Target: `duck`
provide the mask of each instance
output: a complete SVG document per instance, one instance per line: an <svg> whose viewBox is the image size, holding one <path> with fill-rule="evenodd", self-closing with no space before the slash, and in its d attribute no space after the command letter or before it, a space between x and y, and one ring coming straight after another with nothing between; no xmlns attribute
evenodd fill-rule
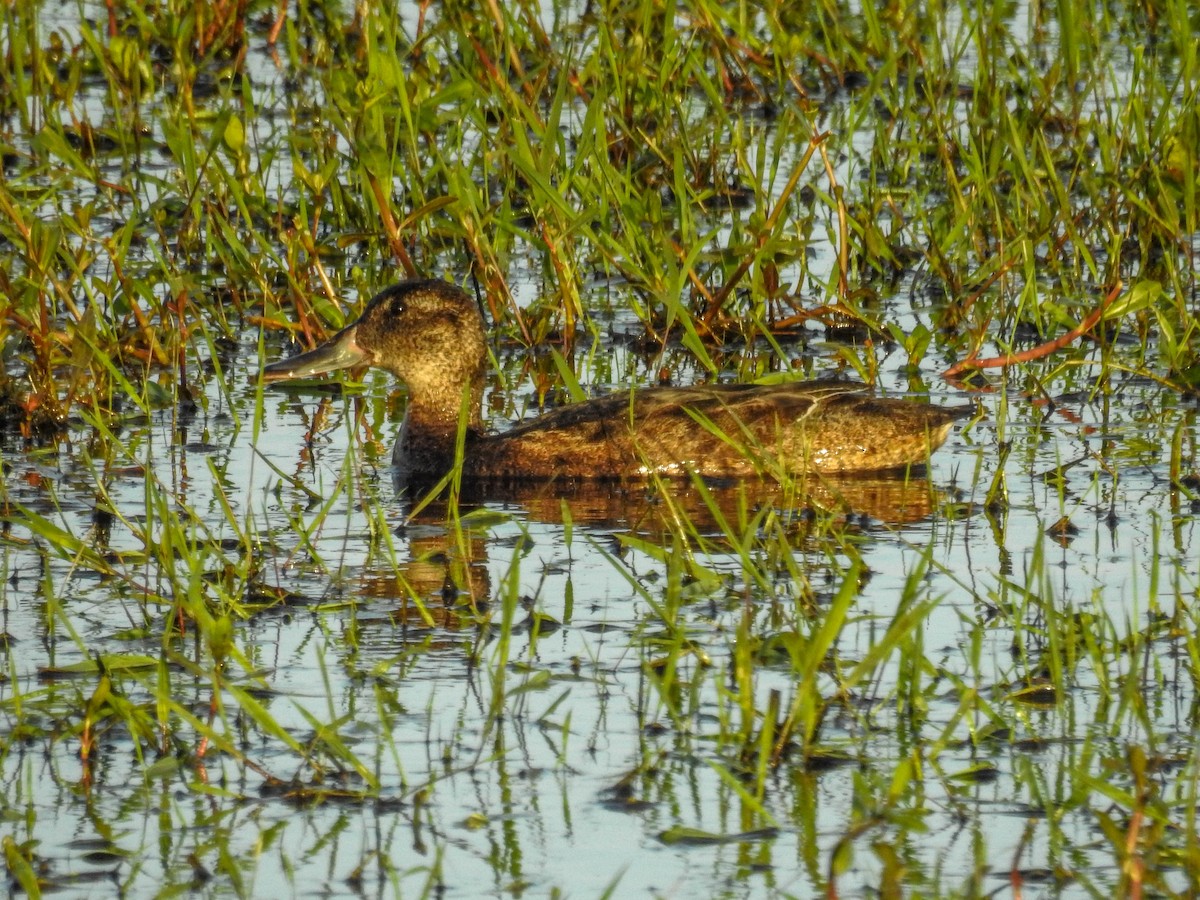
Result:
<svg viewBox="0 0 1200 900"><path fill-rule="evenodd" d="M349 368L376 367L388 371L408 387L408 404L392 460L408 479L438 479L455 466L461 421L466 422L461 462L463 479L513 481L563 479L585 482L687 474L714 479L817 474L875 473L923 466L948 437L954 423L973 410L876 395L862 383L827 379L765 385L732 383L652 387L619 392L559 407L499 433L485 428L482 412L487 360L487 333L479 306L462 288L443 280L409 279L385 288L369 301L359 317L316 349L263 366L264 382L301 379Z"/></svg>

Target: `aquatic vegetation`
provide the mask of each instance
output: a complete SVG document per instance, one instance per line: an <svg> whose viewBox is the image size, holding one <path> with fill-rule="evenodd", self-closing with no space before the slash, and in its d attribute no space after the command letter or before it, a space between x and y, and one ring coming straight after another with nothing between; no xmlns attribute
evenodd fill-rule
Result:
<svg viewBox="0 0 1200 900"><path fill-rule="evenodd" d="M1197 58L1189 4L809 5L652 4L111 4L0 6L0 464L3 468L0 613L0 842L10 891L260 895L265 888L351 893L983 894L992 892L1189 895L1196 892L1196 441ZM636 385L767 382L849 375L888 395L979 407L925 469L882 478L664 479L571 490L540 485L483 495L453 475L428 496L397 496L387 461L408 398L383 374L282 388L261 384L261 365L336 334L380 288L412 275L448 277L477 298L489 324L484 419L501 431L562 403Z"/></svg>

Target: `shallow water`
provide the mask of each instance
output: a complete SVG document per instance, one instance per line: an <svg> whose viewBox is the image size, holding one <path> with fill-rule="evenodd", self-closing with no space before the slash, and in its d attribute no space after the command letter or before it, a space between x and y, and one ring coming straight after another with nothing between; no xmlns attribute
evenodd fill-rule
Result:
<svg viewBox="0 0 1200 900"><path fill-rule="evenodd" d="M0 836L31 848L56 896L150 896L187 887L212 895L542 894L701 896L815 895L835 883L845 897L884 892L893 882L914 893L981 895L1021 882L1025 896L1110 893L1119 876L1111 834L1124 835L1135 797L1179 831L1154 832L1168 884L1185 890L1195 786L1195 536L1196 406L1151 380L1119 374L1095 384L1106 350L1087 344L976 391L941 382L933 355L911 374L897 348L849 346L811 325L781 349L721 347L721 378L845 371L847 356L874 355L885 391L980 407L920 474L815 484L799 496L760 486L685 483L562 493L557 486L464 501L458 518L439 503L412 517L412 498L396 496L387 464L404 397L383 375L346 390L260 385L253 373L286 349L252 327L217 353L197 336L187 366L201 395L194 411L179 402L114 418L79 408L61 440L40 444L4 437L6 539L1 545ZM626 310L641 299L619 281L596 276L583 285L603 334L571 359L586 392L653 382L664 367L681 384L705 375L678 347L643 357L624 339L642 328ZM501 342L488 409L497 428L537 411L536 374L555 371L548 357L525 358ZM283 122L297 127L322 98L295 90L264 52L246 61L264 140ZM815 682L826 705L806 757L794 738L760 775L757 741L774 702L785 712ZM855 194L873 131L835 89L824 100L822 127L858 128L837 171ZM880 299L880 317L909 333L932 320L923 306L929 272L912 271ZM781 273L823 301L835 259L824 223L805 238L805 258ZM518 241L508 275L523 309L538 300L545 261ZM149 155L135 176L139 209L153 207L175 170ZM210 646L192 622L232 611L230 645ZM287 153L263 162L264 182L290 198ZM359 282L383 282L395 273L347 253ZM81 112L110 116L100 84L82 94ZM120 263L148 263L161 248L137 245ZM466 266L462 253L429 254L450 273ZM97 723L95 751L81 760L85 721ZM823 629L844 602L845 620L822 649ZM228 288L220 271L203 272L205 290ZM963 43L954 11L943 39ZM103 176L127 175L116 160L98 167ZM960 59L964 79L976 65L970 47ZM1053 397L1040 396L1033 375L1053 385Z"/></svg>
<svg viewBox="0 0 1200 900"><path fill-rule="evenodd" d="M546 501L487 501L466 517L467 536L448 534L436 509L411 522L382 465L389 436L357 423L359 413L385 407L387 379L372 378L365 394L333 398L269 388L257 422L252 385L212 397L209 415L188 425L186 442L168 413L128 425L114 443L80 428L51 456L8 454L9 500L52 518L87 545L105 548L114 573L102 577L44 539L3 548L8 709L86 703L96 677L51 676L96 653L161 656L162 639L126 633L144 623L156 635L169 608L143 597L170 585L157 563L132 562L153 522L121 522L120 510L146 508L147 484L242 553L219 496L257 549L264 585L287 597L236 626L243 659L229 669L230 682L256 695L296 747L256 727L228 693L221 713L253 768L217 753L196 766L182 759L142 760L119 728L84 767L75 740L11 740L4 765L8 809L34 811L33 837L61 880L78 875L82 892L112 879L137 896L162 883L195 884L227 853L250 894L281 883L298 896L382 891L433 883L453 895L561 888L590 896L619 881L620 890L675 895L809 893L823 884L829 857L871 784L920 748L927 761L921 809L880 813L877 839L946 891L980 873L979 889L999 888L1015 858L1024 870L1067 866L1095 885L1117 874L1091 865L1086 806L1048 827L1040 817L1067 800L1082 747L1111 759L1140 734L1137 719L1114 712L1123 665L1161 667L1160 694L1147 698L1162 745L1190 758L1192 691L1170 657L1121 661L1102 678L1080 666L1070 697L1013 711L1005 686L1028 674L1013 640L1036 641L1046 606L1075 611L1132 631L1195 592L1180 561L1195 559L1193 516L1171 489L1161 448L1174 428L1194 429L1193 409L1158 411L1161 435L1147 434L1136 409L1170 400L1147 385L1131 412L1068 401L1038 429L1020 396L981 395L981 416L935 456L919 495L935 504L914 519L890 523L858 511L825 535L782 506L791 537L786 561L750 543L747 563L716 539L702 548L669 543L639 497L625 498L642 530L593 500L565 526L560 506ZM915 676L884 660L861 690L829 709L819 743L849 757L824 769L786 764L768 776L761 813L727 780L739 750L722 737L737 714L730 687L742 617L760 640L795 632L837 592L852 554L867 568L834 649L841 668L867 658L907 599L929 604L922 625L902 639L921 643L918 696L896 696ZM185 638L164 671L173 699L203 719L212 700L204 653ZM961 743L989 722L956 717L963 680L1022 723L1011 736ZM992 519L980 508L997 464L996 433L1002 420L1008 440L1008 512ZM786 657L761 656L753 687L760 711L776 689L787 703L794 685ZM882 863L866 837L837 883L849 895L879 884ZM663 695L654 666L680 641L690 641L675 687ZM319 749L318 728L333 730L363 770L355 774ZM136 671L113 679L134 702L153 691L155 675ZM218 582L223 562L181 554L178 565ZM1046 531L1065 514L1079 531L1063 543ZM1122 454L1136 458L1113 483L1102 463ZM95 514L97 495L119 513L102 527ZM954 773L982 763L987 777L957 780ZM527 624L533 612L551 619L536 636ZM223 894L225 872L206 885ZM264 785L264 772L290 787Z"/></svg>

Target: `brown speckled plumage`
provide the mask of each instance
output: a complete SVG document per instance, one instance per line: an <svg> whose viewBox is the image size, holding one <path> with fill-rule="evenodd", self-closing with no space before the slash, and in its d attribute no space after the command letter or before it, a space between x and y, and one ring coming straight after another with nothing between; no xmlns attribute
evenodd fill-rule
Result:
<svg viewBox="0 0 1200 900"><path fill-rule="evenodd" d="M481 415L487 340L479 310L465 292L446 282L406 281L382 291L368 304L361 317L318 350L266 366L263 376L269 380L303 377L352 366L371 365L389 370L408 386L410 400L394 457L398 465L415 477L443 475L453 464L460 409L469 414L463 475L476 479L627 478L654 472L726 476L877 471L921 464L947 437L954 421L970 411L873 396L865 386L842 382L816 381L771 385L707 385L677 388L651 388L615 394L557 409L501 434L484 431Z"/></svg>

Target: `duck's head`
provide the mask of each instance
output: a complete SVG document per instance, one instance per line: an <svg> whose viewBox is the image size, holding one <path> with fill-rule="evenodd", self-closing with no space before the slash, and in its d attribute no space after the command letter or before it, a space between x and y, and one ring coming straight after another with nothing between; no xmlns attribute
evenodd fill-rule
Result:
<svg viewBox="0 0 1200 900"><path fill-rule="evenodd" d="M323 345L307 353L266 365L263 370L264 381L275 381L307 377L346 368L372 366L389 370L406 384L414 401L461 404L463 386L481 384L486 360L486 340L482 318L476 304L460 288L440 280L414 280L399 283L380 292L368 304L359 318Z"/></svg>

